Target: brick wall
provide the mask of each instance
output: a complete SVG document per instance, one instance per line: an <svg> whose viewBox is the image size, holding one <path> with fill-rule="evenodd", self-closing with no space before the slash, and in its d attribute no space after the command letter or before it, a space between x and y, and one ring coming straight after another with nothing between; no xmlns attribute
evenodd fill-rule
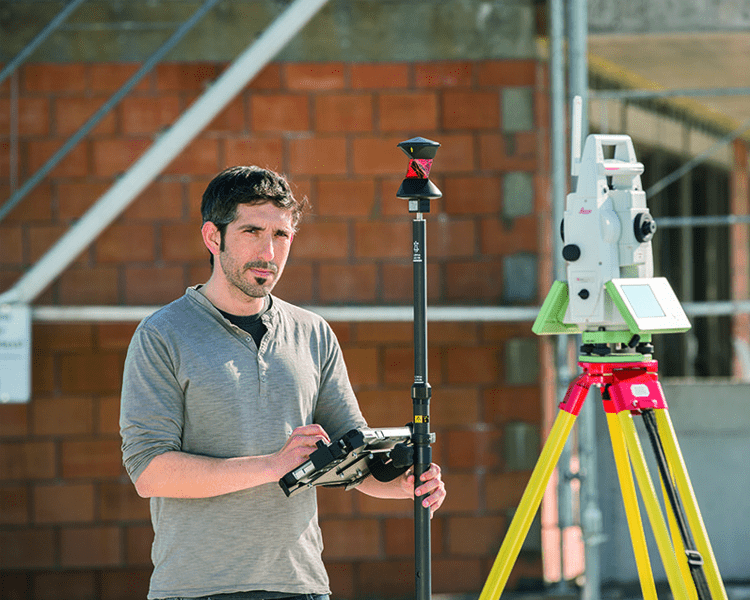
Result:
<svg viewBox="0 0 750 600"><path fill-rule="evenodd" d="M543 278L543 233L549 231L545 208L547 103L542 67L532 60L431 63L275 63L266 68L133 204L34 302L40 305L154 305L168 302L209 275L208 255L200 240L199 196L212 176L227 165L254 163L284 171L315 208L296 238L287 270L276 290L279 296L302 305L411 303L411 216L395 194L408 162L395 144L418 134L441 142L431 178L445 193L428 214L428 301L434 305L536 305L549 286ZM117 420L122 362L135 323L35 323L33 337L33 400L27 405L0 405L0 598L143 598L149 577L151 532L147 502L136 495L121 466ZM435 592L476 592L481 588L535 460L542 420L540 346L527 323L431 323L429 355L435 457L443 467L450 495L433 522L433 587ZM225 64L160 64L0 225L0 290L7 290L221 71ZM10 136L11 84L0 86L0 198L9 198L11 181L25 181L137 68L127 64L28 64L18 72L18 136ZM411 503L375 500L355 492L321 490L321 518L334 594L339 598L410 597L413 588ZM411 420L412 324L334 323L365 415L373 425L401 425ZM541 578L540 542L532 540L520 558L509 585ZM9 170L16 148L18 173Z"/></svg>

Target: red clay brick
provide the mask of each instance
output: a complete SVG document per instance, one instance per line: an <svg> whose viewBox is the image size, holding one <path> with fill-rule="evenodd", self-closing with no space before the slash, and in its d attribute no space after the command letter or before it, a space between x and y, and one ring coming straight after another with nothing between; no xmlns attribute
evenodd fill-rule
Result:
<svg viewBox="0 0 750 600"><path fill-rule="evenodd" d="M145 220L176 219L182 216L184 187L182 183L174 181L156 181L148 186L123 212L123 220Z"/></svg>
<svg viewBox="0 0 750 600"><path fill-rule="evenodd" d="M107 267L93 267L69 268L61 275L58 285L59 301L64 304L79 305L106 305L117 304L120 300L118 268L114 265Z"/></svg>
<svg viewBox="0 0 750 600"><path fill-rule="evenodd" d="M443 94L442 117L442 126L447 129L494 129L500 126L500 101L498 93L487 91L470 91L446 90Z"/></svg>
<svg viewBox="0 0 750 600"><path fill-rule="evenodd" d="M0 437L6 437L21 436L28 433L29 409L27 404L2 404L0 407Z"/></svg>
<svg viewBox="0 0 750 600"><path fill-rule="evenodd" d="M96 427L95 432L102 435L115 435L119 434L120 397L107 397L105 398L100 398L95 405L95 409L96 413L95 418Z"/></svg>
<svg viewBox="0 0 750 600"><path fill-rule="evenodd" d="M495 219L482 219L481 224L481 251L483 255L504 254L523 251L528 252L535 252L539 251L538 215L529 215L516 218L508 222Z"/></svg>
<svg viewBox="0 0 750 600"><path fill-rule="evenodd" d="M106 101L106 97L73 97L57 97L54 102L54 107L56 130L57 135L69 137L78 131ZM100 118L96 126L91 130L90 135L110 135L115 133L116 127L115 109L110 109L110 111Z"/></svg>
<svg viewBox="0 0 750 600"><path fill-rule="evenodd" d="M347 347L343 352L350 380L353 386L374 385L378 383L379 375L379 354L377 349L372 347Z"/></svg>
<svg viewBox="0 0 750 600"><path fill-rule="evenodd" d="M382 267L383 299L393 302L411 302L413 298L413 264L384 264ZM427 275L427 292L428 302L436 301L442 298L442 279L441 266L434 262L431 262L428 254ZM429 233L428 235L428 249L429 247Z"/></svg>
<svg viewBox="0 0 750 600"><path fill-rule="evenodd" d="M469 134L439 134L435 140L442 144L437 153L431 174L433 181L444 173L467 172L474 171L476 162L474 145L474 136Z"/></svg>
<svg viewBox="0 0 750 600"><path fill-rule="evenodd" d="M375 185L373 179L355 180L334 180L320 179L317 183L317 199L314 209L316 213L322 216L332 216L341 217L345 216L362 217L372 214L375 202Z"/></svg>
<svg viewBox="0 0 750 600"><path fill-rule="evenodd" d="M148 499L144 499L138 496L133 485L129 481L123 482L108 481L100 484L97 503L100 519L104 521L116 521L125 520L129 521L148 520L150 515Z"/></svg>
<svg viewBox="0 0 750 600"><path fill-rule="evenodd" d="M488 301L497 302L502 293L502 265L500 261L486 262L463 262L458 261L446 264L445 285L445 297L451 300L470 301Z"/></svg>
<svg viewBox="0 0 750 600"><path fill-rule="evenodd" d="M408 159L396 144L404 140L403 136L382 138L359 137L354 140L354 173L361 175L384 175L405 174L408 163ZM393 191L394 197L398 186Z"/></svg>
<svg viewBox="0 0 750 600"><path fill-rule="evenodd" d="M369 222L359 222L355 224L354 233L355 237L354 252L355 256L366 258L398 258L410 255L412 239L412 224L407 221L395 222Z"/></svg>
<svg viewBox="0 0 750 600"><path fill-rule="evenodd" d="M43 93L50 92L83 92L86 88L86 65L82 63L59 64L47 63L28 63L21 68L22 89L26 91Z"/></svg>
<svg viewBox="0 0 750 600"><path fill-rule="evenodd" d="M313 288L313 267L309 264L304 265L300 264L288 263L278 285L274 289L274 293L280 297L290 302L297 304L312 304L314 299Z"/></svg>
<svg viewBox="0 0 750 600"><path fill-rule="evenodd" d="M162 62L156 66L157 89L161 91L202 91L217 78L218 70L216 66L210 63L168 63Z"/></svg>
<svg viewBox="0 0 750 600"><path fill-rule="evenodd" d="M480 399L478 391L473 387L467 385L463 387L455 387L441 386L433 388L433 399L431 403L431 417L434 427L444 427L467 426L480 422Z"/></svg>
<svg viewBox="0 0 750 600"><path fill-rule="evenodd" d="M193 261L200 260L208 256L208 252L201 235L200 223L194 222L178 223L164 225L161 229L161 257L167 261Z"/></svg>
<svg viewBox="0 0 750 600"><path fill-rule="evenodd" d="M334 517L351 516L354 512L354 498L359 494L353 493L345 493L339 488L328 488L324 486L317 487L319 513L321 518Z"/></svg>
<svg viewBox="0 0 750 600"><path fill-rule="evenodd" d="M485 468L489 469L496 468L502 464L502 448L500 431L496 429L489 430L485 429L476 430L468 429L454 430L446 432L446 442L448 446L447 454L448 458L447 467L461 469Z"/></svg>
<svg viewBox="0 0 750 600"><path fill-rule="evenodd" d="M305 131L310 129L309 101L307 95L295 94L254 94L250 98L251 129L256 132L272 132Z"/></svg>
<svg viewBox="0 0 750 600"><path fill-rule="evenodd" d="M345 84L343 63L337 62L328 62L324 63L284 63L282 67L284 79L287 87L292 90L306 90L315 91L343 89Z"/></svg>
<svg viewBox="0 0 750 600"><path fill-rule="evenodd" d="M124 261L145 262L154 261L154 230L150 224L113 224L100 234L95 243L95 254L97 262L102 263L120 262Z"/></svg>
<svg viewBox="0 0 750 600"><path fill-rule="evenodd" d="M474 255L477 251L476 244L475 224L473 220L463 219L437 219L428 224L428 231L427 248L428 258L442 258L465 257Z"/></svg>
<svg viewBox="0 0 750 600"><path fill-rule="evenodd" d="M488 176L468 176L466 177L446 177L444 183L444 204L445 212L451 215L482 214L499 214L502 206L501 178Z"/></svg>
<svg viewBox="0 0 750 600"><path fill-rule="evenodd" d="M0 524L7 525L23 525L29 521L29 495L26 486L4 486L0 488Z"/></svg>
<svg viewBox="0 0 750 600"><path fill-rule="evenodd" d="M414 380L414 356L413 347L393 347L385 349L384 362L384 382L388 384L398 384L403 385L407 390ZM428 357L429 379L433 383L440 380L440 349L432 347L428 351Z"/></svg>
<svg viewBox="0 0 750 600"><path fill-rule="evenodd" d="M55 363L50 355L45 355L35 354L32 358L32 388L35 393L52 393L56 386L55 375Z"/></svg>
<svg viewBox="0 0 750 600"><path fill-rule="evenodd" d="M529 481L531 472L516 471L518 472L500 473L488 473L485 478L486 496L485 504L488 510L505 512L509 510L517 507Z"/></svg>
<svg viewBox="0 0 750 600"><path fill-rule="evenodd" d="M93 432L93 401L89 398L64 398L60 397L48 398L42 398L36 397L32 408L33 422L33 430L36 435L72 435L89 434Z"/></svg>
<svg viewBox="0 0 750 600"><path fill-rule="evenodd" d="M332 595L338 598L356 598L354 576L355 568L353 564L342 562L329 562L326 563L326 569L329 576Z"/></svg>
<svg viewBox="0 0 750 600"><path fill-rule="evenodd" d="M409 65L404 63L384 63L380 64L364 63L355 63L350 66L351 86L355 89L375 89L398 88L407 87L409 82Z"/></svg>
<svg viewBox="0 0 750 600"><path fill-rule="evenodd" d="M12 442L0 443L0 480L27 479L39 479L50 478L55 475L56 453L54 443L48 442L26 441L28 442Z"/></svg>
<svg viewBox="0 0 750 600"><path fill-rule="evenodd" d="M213 175L217 172L219 164L219 143L217 139L200 138L196 138L173 160L164 172L168 174L185 175L193 176L198 174L209 175Z"/></svg>
<svg viewBox="0 0 750 600"><path fill-rule="evenodd" d="M68 228L60 225L33 225L28 227L27 233L29 246L29 257L31 261L35 261L42 257L63 234Z"/></svg>
<svg viewBox="0 0 750 600"><path fill-rule="evenodd" d="M495 346L468 347L456 346L445 348L444 355L447 362L447 382L452 383L490 383L498 380L500 371L500 349Z"/></svg>
<svg viewBox="0 0 750 600"><path fill-rule="evenodd" d="M438 593L446 594L475 593L483 587L487 574L482 567L482 559L462 559L451 556L448 560L437 557L433 561L433 589Z"/></svg>
<svg viewBox="0 0 750 600"><path fill-rule="evenodd" d="M290 173L308 175L340 175L345 173L347 169L347 146L345 138L333 137L326 138L301 138L289 140L289 153Z"/></svg>
<svg viewBox="0 0 750 600"><path fill-rule="evenodd" d="M283 141L279 138L242 138L224 140L224 152L227 165L254 165L278 171L283 170L284 154Z"/></svg>
<svg viewBox="0 0 750 600"><path fill-rule="evenodd" d="M146 567L144 568L133 568L126 570L118 569L109 571L105 570L102 575L101 582L101 600L129 600L133 598L146 598L149 588L149 583L152 567Z"/></svg>
<svg viewBox="0 0 750 600"><path fill-rule="evenodd" d="M449 551L453 554L461 556L486 556L492 554L502 541L505 530L505 519L500 516L473 517L464 516L450 517L448 521L449 533Z"/></svg>
<svg viewBox="0 0 750 600"><path fill-rule="evenodd" d="M416 132L425 133L436 129L438 120L438 99L436 94L429 92L395 93L391 92L380 95L378 99L378 109L380 129L387 132L394 131Z"/></svg>
<svg viewBox="0 0 750 600"><path fill-rule="evenodd" d="M87 323L44 323L34 327L33 336L33 346L39 348L43 348L47 351L89 349L93 343L93 329L91 324Z"/></svg>
<svg viewBox="0 0 750 600"><path fill-rule="evenodd" d="M477 81L480 86L531 86L535 84L536 78L536 61L531 59L526 60L522 59L520 60L508 60L486 61L482 62L477 65Z"/></svg>
<svg viewBox="0 0 750 600"><path fill-rule="evenodd" d="M66 571L62 572L49 571L34 573L33 578L33 597L49 600L69 600L73 598L91 599L96 597L96 577L94 571Z"/></svg>
<svg viewBox="0 0 750 600"><path fill-rule="evenodd" d="M273 63L270 63L263 68L248 85L248 89L253 90L264 90L279 89L281 86L281 65L277 62Z"/></svg>
<svg viewBox="0 0 750 600"><path fill-rule="evenodd" d="M385 543L386 555L390 557L413 556L414 552L414 547L415 531L413 518L388 518L385 522ZM440 555L443 544L442 528L438 526L440 524L440 520L436 518L431 521L431 551L433 555ZM410 509L413 502L407 501Z"/></svg>
<svg viewBox="0 0 750 600"><path fill-rule="evenodd" d="M109 184L84 181L61 181L57 186L58 213L61 220L66 221L80 218L94 203L98 199L108 190Z"/></svg>
<svg viewBox="0 0 750 600"><path fill-rule="evenodd" d="M52 219L52 209L53 187L49 182L42 182L20 201L12 211L8 213L4 220L5 224L25 222L31 220L39 220ZM4 199L11 197L10 186L6 185L0 184L0 193Z"/></svg>
<svg viewBox="0 0 750 600"><path fill-rule="evenodd" d="M79 523L90 522L94 521L94 485L89 483L82 484L46 485L37 485L34 489L34 523L59 523L74 522Z"/></svg>
<svg viewBox="0 0 750 600"><path fill-rule="evenodd" d="M0 563L4 570L21 569L48 568L53 566L55 554L55 532L49 528L29 529L0 531Z"/></svg>
<svg viewBox="0 0 750 600"><path fill-rule="evenodd" d="M126 350L137 325L138 324L133 322L119 323L105 323L95 324L95 335L97 342L97 347L112 350Z"/></svg>
<svg viewBox="0 0 750 600"><path fill-rule="evenodd" d="M314 106L314 121L316 130L327 133L350 132L368 132L373 130L373 107L372 96L368 94L353 94L342 94L320 95L315 97Z"/></svg>
<svg viewBox="0 0 750 600"><path fill-rule="evenodd" d="M542 404L539 387L534 386L510 387L495 387L488 389L484 392L484 410L483 420L497 424L520 421L533 424L540 423L542 416Z"/></svg>
<svg viewBox="0 0 750 600"><path fill-rule="evenodd" d="M321 264L319 277L320 297L321 302L371 302L376 299L377 289L377 270L375 265L353 265L330 263Z"/></svg>
<svg viewBox="0 0 750 600"><path fill-rule="evenodd" d="M371 519L337 519L335 520L325 520L321 522L321 527L325 544L323 555L325 559L350 558L374 558L381 555L381 534L378 522Z"/></svg>
<svg viewBox="0 0 750 600"><path fill-rule="evenodd" d="M304 224L299 234L295 235L294 248L295 255L301 259L309 260L316 259L327 259L344 258L348 256L350 244L349 240L348 225L344 222L313 222Z"/></svg>
<svg viewBox="0 0 750 600"><path fill-rule="evenodd" d="M65 355L60 357L61 390L70 393L93 392L108 392L118 390L122 372L123 357L120 353L106 352L94 352L90 354L83 354Z"/></svg>
<svg viewBox="0 0 750 600"><path fill-rule="evenodd" d="M93 145L93 154L94 174L103 177L110 177L124 173L147 149L151 145L151 141L145 138L132 138L128 139L115 138L111 139L94 140Z"/></svg>
<svg viewBox="0 0 750 600"><path fill-rule="evenodd" d="M62 160L49 172L48 177L85 177L88 173L87 146L86 142L81 142L70 150ZM62 147L64 140L43 139L38 140L30 140L27 145L28 161L28 169L35 173Z"/></svg>
<svg viewBox="0 0 750 600"><path fill-rule="evenodd" d="M247 131L246 111L245 100L244 96L240 95L232 100L207 126L206 130L210 132L218 132L235 133Z"/></svg>
<svg viewBox="0 0 750 600"><path fill-rule="evenodd" d="M417 63L415 66L415 83L417 87L432 87L436 88L451 87L466 87L472 84L473 63L449 61L451 62L437 62Z"/></svg>
<svg viewBox="0 0 750 600"><path fill-rule="evenodd" d="M67 528L62 530L60 535L61 543L61 565L65 567L89 567L114 566L122 563L121 548L121 537L119 527L95 527L93 528Z"/></svg>
<svg viewBox="0 0 750 600"><path fill-rule="evenodd" d="M81 439L62 442L62 468L64 477L72 479L80 477L118 477L122 471L120 447L120 441L116 439Z"/></svg>
<svg viewBox="0 0 750 600"><path fill-rule="evenodd" d="M413 420L413 411L410 393L407 386L397 390L358 390L357 395L361 409L368 423L373 427L396 426L403 426ZM413 381L413 376L409 382L409 386Z"/></svg>
<svg viewBox="0 0 750 600"><path fill-rule="evenodd" d="M397 322L388 323L376 322L361 322L356 324L356 341L359 343L365 342L392 343L402 344L403 343L411 343L413 339L413 327L412 323Z"/></svg>
<svg viewBox="0 0 750 600"><path fill-rule="evenodd" d="M50 124L49 111L49 99L41 97L28 97L22 96L17 99L17 117L16 132L20 137L33 136L43 136L49 133ZM10 128L11 102L9 98L0 98L0 135L8 137L11 133Z"/></svg>
<svg viewBox="0 0 750 600"><path fill-rule="evenodd" d="M152 305L165 304L183 295L186 287L184 271L182 267L128 267L125 271L125 300L128 304L143 305L141 304Z"/></svg>
<svg viewBox="0 0 750 600"><path fill-rule="evenodd" d="M358 565L358 589L363 590L361 594L379 598L406 598L414 593L415 580L414 569L414 561L405 559L401 561L391 560L367 561Z"/></svg>
<svg viewBox="0 0 750 600"><path fill-rule="evenodd" d="M181 112L180 97L174 94L156 97L130 96L123 99L120 105L122 131L123 135L137 135L150 134L160 131L175 121Z"/></svg>
<svg viewBox="0 0 750 600"><path fill-rule="evenodd" d="M133 526L125 528L125 563L131 566L146 566L151 567L152 563L151 556L151 552L154 535L151 525L144 525L142 526Z"/></svg>
<svg viewBox="0 0 750 600"><path fill-rule="evenodd" d="M89 79L89 89L94 92L108 92L113 93L121 88L138 70L142 64L110 63L88 63ZM131 92L137 92L149 90L152 86L153 75L153 71L144 76L131 90Z"/></svg>
<svg viewBox="0 0 750 600"><path fill-rule="evenodd" d="M480 134L480 169L485 170L514 171L534 171L537 164L537 160L535 154L522 154L518 155L514 154L513 144L508 142L507 136L495 133Z"/></svg>
<svg viewBox="0 0 750 600"><path fill-rule="evenodd" d="M23 260L23 248L22 231L19 226L4 226L0 228L0 264L15 264L20 265Z"/></svg>

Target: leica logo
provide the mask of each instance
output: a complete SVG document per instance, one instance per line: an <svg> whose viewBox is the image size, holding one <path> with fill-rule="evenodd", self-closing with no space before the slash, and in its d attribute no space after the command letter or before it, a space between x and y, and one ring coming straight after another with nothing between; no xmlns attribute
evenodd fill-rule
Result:
<svg viewBox="0 0 750 600"><path fill-rule="evenodd" d="M592 210L590 209L586 209L582 207L579 212L579 214L583 215L587 215L592 213Z"/></svg>

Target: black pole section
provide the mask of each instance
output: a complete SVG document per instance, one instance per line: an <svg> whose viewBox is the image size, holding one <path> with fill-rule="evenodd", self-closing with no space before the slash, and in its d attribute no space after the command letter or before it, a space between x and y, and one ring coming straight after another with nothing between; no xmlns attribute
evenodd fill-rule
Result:
<svg viewBox="0 0 750 600"><path fill-rule="evenodd" d="M413 222L413 240L412 244L414 291L414 383L412 387L413 415L412 443L414 452L414 489L420 485L420 476L429 468L432 461L431 444L434 440L430 430L429 404L432 391L428 382L427 345L427 321L426 222L422 214L430 212L430 199L442 197L442 192L428 180L432 162L440 143L418 137L397 144L410 159L406 176L397 193L397 197L409 200L409 213L417 213ZM416 600L431 600L431 550L430 509L423 506L421 498L415 497L414 508L415 543L415 574Z"/></svg>
<svg viewBox="0 0 750 600"><path fill-rule="evenodd" d="M429 419L429 403L431 396L431 389L427 379L428 364L427 357L426 290L426 222L420 212L413 222L413 265L414 287L414 384L412 388L413 411L414 417L413 436L415 488L420 484L419 478L429 467L432 461L431 455ZM421 500L417 498L414 504L415 534L415 579L417 600L429 600L431 596L431 544L430 509L422 506Z"/></svg>

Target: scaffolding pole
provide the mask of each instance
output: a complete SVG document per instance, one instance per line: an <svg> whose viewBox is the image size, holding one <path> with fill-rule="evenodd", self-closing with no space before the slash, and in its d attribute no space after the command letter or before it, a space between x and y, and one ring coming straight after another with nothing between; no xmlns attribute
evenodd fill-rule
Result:
<svg viewBox="0 0 750 600"><path fill-rule="evenodd" d="M295 0L259 37L174 124L170 129L153 144L116 184L101 197L73 227L9 290L0 296L0 303L29 303L51 283L172 161L255 76L309 21L329 0Z"/></svg>

